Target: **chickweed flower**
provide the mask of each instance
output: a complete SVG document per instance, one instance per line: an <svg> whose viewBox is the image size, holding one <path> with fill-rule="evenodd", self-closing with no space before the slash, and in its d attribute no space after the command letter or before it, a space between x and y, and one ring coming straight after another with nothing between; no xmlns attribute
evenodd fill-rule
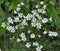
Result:
<svg viewBox="0 0 60 51"><path fill-rule="evenodd" d="M16 42L19 43L21 41L21 42L25 42L26 44L25 47L29 48L32 46L36 49L36 51L42 51L43 45L40 44L40 39L43 40L45 37L42 36L46 34L51 37L53 36L56 37L58 34L57 32L55 32L53 30L51 31L51 28L49 27L50 31L48 30L48 25L47 24L49 24L49 26L52 26L50 25L52 23L53 20L52 17L48 17L49 15L48 16L46 10L47 5L46 4L45 5L43 1L40 1L40 4L39 5L37 4L37 5L34 5L35 9L32 7L32 10L31 11L30 10L26 12L29 12L29 13L26 13L26 15L25 15L25 11L27 10L25 9L24 3L22 2L21 3L17 5L17 8L14 10L13 17L8 17L6 22L8 23L2 22L1 27L6 28L10 32L14 34L13 36L15 37L14 35L16 35L14 34L15 32L19 32L17 33L20 36L16 38ZM24 8L24 10L22 8ZM22 12L20 12L21 10ZM40 6L40 5L42 5ZM40 37L42 37L40 38ZM22 10L23 10L23 11ZM29 11L30 11L30 12ZM24 12L24 13L23 13ZM50 22L49 21L50 21ZM50 24L49 24L50 23ZM47 26L46 25L47 25ZM48 30L48 31L47 30ZM20 35L19 34L20 34ZM41 39L42 38L42 39ZM0 51L1 51L1 50Z"/></svg>
<svg viewBox="0 0 60 51"><path fill-rule="evenodd" d="M2 22L1 27L5 28L6 26L5 22Z"/></svg>
<svg viewBox="0 0 60 51"><path fill-rule="evenodd" d="M45 3L42 1L39 3L42 5Z"/></svg>
<svg viewBox="0 0 60 51"><path fill-rule="evenodd" d="M47 23L48 21L48 19L47 18L43 18L42 21L42 23Z"/></svg>
<svg viewBox="0 0 60 51"><path fill-rule="evenodd" d="M26 43L25 47L26 46L28 48L30 48L31 45L30 42Z"/></svg>
<svg viewBox="0 0 60 51"><path fill-rule="evenodd" d="M18 38L17 41L18 42L22 41Z"/></svg>
<svg viewBox="0 0 60 51"><path fill-rule="evenodd" d="M49 34L47 35L52 36L56 37L58 34L57 32L49 31Z"/></svg>
<svg viewBox="0 0 60 51"><path fill-rule="evenodd" d="M30 35L31 38L35 38L35 34L34 33Z"/></svg>

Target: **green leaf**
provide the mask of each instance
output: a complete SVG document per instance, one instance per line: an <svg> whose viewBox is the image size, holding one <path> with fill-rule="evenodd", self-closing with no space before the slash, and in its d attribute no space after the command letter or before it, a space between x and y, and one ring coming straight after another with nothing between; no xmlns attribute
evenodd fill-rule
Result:
<svg viewBox="0 0 60 51"><path fill-rule="evenodd" d="M55 18L55 23L54 21L55 25L59 25L60 23L60 18L56 17Z"/></svg>
<svg viewBox="0 0 60 51"><path fill-rule="evenodd" d="M0 0L0 4L4 2L4 0Z"/></svg>
<svg viewBox="0 0 60 51"><path fill-rule="evenodd" d="M0 35L4 35L6 31L6 29L5 29L0 26Z"/></svg>
<svg viewBox="0 0 60 51"><path fill-rule="evenodd" d="M55 14L58 15L60 15L60 8L56 10L55 9Z"/></svg>
<svg viewBox="0 0 60 51"><path fill-rule="evenodd" d="M48 0L44 0L44 3L47 3Z"/></svg>
<svg viewBox="0 0 60 51"><path fill-rule="evenodd" d="M53 18L55 15L55 9L53 5L49 3L47 6L47 11L48 15L52 16Z"/></svg>
<svg viewBox="0 0 60 51"><path fill-rule="evenodd" d="M50 0L51 2L51 4L55 5L56 0Z"/></svg>
<svg viewBox="0 0 60 51"><path fill-rule="evenodd" d="M5 5L8 6L9 6L9 2L6 2Z"/></svg>
<svg viewBox="0 0 60 51"><path fill-rule="evenodd" d="M11 11L13 7L14 6L10 5L8 11Z"/></svg>

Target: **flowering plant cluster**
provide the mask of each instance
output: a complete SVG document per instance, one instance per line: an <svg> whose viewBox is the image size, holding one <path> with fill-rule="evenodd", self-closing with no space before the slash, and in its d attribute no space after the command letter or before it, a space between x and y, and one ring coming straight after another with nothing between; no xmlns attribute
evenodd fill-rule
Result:
<svg viewBox="0 0 60 51"><path fill-rule="evenodd" d="M55 30L54 29L52 24L53 20L52 16L49 16L48 18L47 9L46 11L47 7L47 3L46 5L43 1L40 1L40 4L33 6L35 7L31 10L30 11L27 15L23 15L25 14L20 11L24 8L25 3L21 2L20 4L17 4L17 8L15 9L13 13L13 17L10 16L8 17L6 22L2 22L1 27L6 28L4 29L8 30L9 33L10 31L12 35L13 33L13 38L10 37L9 39L12 41L13 40L14 42L14 40L18 43L16 44L21 43L23 44L24 43L25 44L24 47L31 50L32 51L42 51L46 50L45 45L42 44L46 43L46 47L49 40L50 42L50 39L55 39L58 35L57 31ZM15 32L17 36L15 36L14 38ZM44 41L44 43L41 42Z"/></svg>

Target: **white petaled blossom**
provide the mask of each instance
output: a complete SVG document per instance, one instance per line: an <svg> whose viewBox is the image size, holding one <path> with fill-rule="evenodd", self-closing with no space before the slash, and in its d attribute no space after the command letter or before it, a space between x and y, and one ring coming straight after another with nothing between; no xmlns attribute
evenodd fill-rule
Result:
<svg viewBox="0 0 60 51"><path fill-rule="evenodd" d="M20 7L20 4L16 5L19 7Z"/></svg>
<svg viewBox="0 0 60 51"><path fill-rule="evenodd" d="M42 21L42 23L47 23L48 21L48 19L47 18L43 18Z"/></svg>
<svg viewBox="0 0 60 51"><path fill-rule="evenodd" d="M27 42L25 46L28 48L32 47L31 46L30 42L28 42L28 44Z"/></svg>
<svg viewBox="0 0 60 51"><path fill-rule="evenodd" d="M42 19L41 14L40 16L37 12L34 16L36 16L40 21Z"/></svg>
<svg viewBox="0 0 60 51"><path fill-rule="evenodd" d="M41 45L36 47L36 51L42 51L40 50L44 47Z"/></svg>
<svg viewBox="0 0 60 51"><path fill-rule="evenodd" d="M20 36L22 39L20 40L25 41L26 41L25 33L22 32L20 35Z"/></svg>
<svg viewBox="0 0 60 51"><path fill-rule="evenodd" d="M32 27L36 27L36 23L32 23L34 22L31 23Z"/></svg>
<svg viewBox="0 0 60 51"><path fill-rule="evenodd" d="M23 2L20 3L23 7L24 3Z"/></svg>
<svg viewBox="0 0 60 51"><path fill-rule="evenodd" d="M28 14L26 17L26 19L27 21L32 19L33 15L32 14Z"/></svg>
<svg viewBox="0 0 60 51"><path fill-rule="evenodd" d="M38 6L40 5L36 5L36 8L40 7Z"/></svg>
<svg viewBox="0 0 60 51"><path fill-rule="evenodd" d="M41 36L42 35L38 35L39 39Z"/></svg>
<svg viewBox="0 0 60 51"><path fill-rule="evenodd" d="M30 29L29 31L28 29L28 33L31 33Z"/></svg>
<svg viewBox="0 0 60 51"><path fill-rule="evenodd" d="M46 11L44 10L43 9L41 13L43 14L46 14Z"/></svg>
<svg viewBox="0 0 60 51"><path fill-rule="evenodd" d="M18 17L21 18L23 17L23 14L22 13L18 13Z"/></svg>
<svg viewBox="0 0 60 51"><path fill-rule="evenodd" d="M32 21L30 22L36 22L37 21L36 18L32 18Z"/></svg>
<svg viewBox="0 0 60 51"><path fill-rule="evenodd" d="M38 13L42 13L43 9L38 9Z"/></svg>
<svg viewBox="0 0 60 51"><path fill-rule="evenodd" d="M12 25L11 27L10 25L5 28L9 31L12 29Z"/></svg>
<svg viewBox="0 0 60 51"><path fill-rule="evenodd" d="M25 20L27 19L23 19L22 24L23 25L28 25L27 21Z"/></svg>
<svg viewBox="0 0 60 51"><path fill-rule="evenodd" d="M15 10L19 11L21 8L19 7Z"/></svg>
<svg viewBox="0 0 60 51"><path fill-rule="evenodd" d="M15 32L15 28L13 27L12 26L11 32L14 33Z"/></svg>
<svg viewBox="0 0 60 51"><path fill-rule="evenodd" d="M52 21L52 17L50 17L49 20Z"/></svg>
<svg viewBox="0 0 60 51"><path fill-rule="evenodd" d="M22 41L18 38L17 41L18 42Z"/></svg>
<svg viewBox="0 0 60 51"><path fill-rule="evenodd" d="M5 28L6 26L5 22L2 22L1 27Z"/></svg>
<svg viewBox="0 0 60 51"><path fill-rule="evenodd" d="M47 12L43 9L38 9L38 13L46 14L45 13Z"/></svg>
<svg viewBox="0 0 60 51"><path fill-rule="evenodd" d="M46 5L45 6L44 4L43 9L46 9Z"/></svg>
<svg viewBox="0 0 60 51"><path fill-rule="evenodd" d="M37 21L36 25L38 29L41 29L42 26L40 22L39 24Z"/></svg>
<svg viewBox="0 0 60 51"><path fill-rule="evenodd" d="M42 1L39 3L42 5L45 3Z"/></svg>
<svg viewBox="0 0 60 51"><path fill-rule="evenodd" d="M17 26L16 24L15 29L18 29L18 25Z"/></svg>
<svg viewBox="0 0 60 51"><path fill-rule="evenodd" d="M13 33L15 32L15 30L14 26L10 26L10 25L6 27L7 30Z"/></svg>
<svg viewBox="0 0 60 51"><path fill-rule="evenodd" d="M33 13L34 16L37 12L37 10L32 10L31 13Z"/></svg>
<svg viewBox="0 0 60 51"><path fill-rule="evenodd" d="M13 24L13 21L11 17L9 17L8 20L8 22Z"/></svg>
<svg viewBox="0 0 60 51"><path fill-rule="evenodd" d="M55 36L55 37L59 34L57 32L49 31L49 34L47 35L51 36Z"/></svg>
<svg viewBox="0 0 60 51"><path fill-rule="evenodd" d="M14 20L14 22L20 22L19 17L15 17Z"/></svg>
<svg viewBox="0 0 60 51"><path fill-rule="evenodd" d="M35 38L35 34L33 32L30 36L31 38Z"/></svg>
<svg viewBox="0 0 60 51"><path fill-rule="evenodd" d="M15 9L14 14L17 14L17 11Z"/></svg>
<svg viewBox="0 0 60 51"><path fill-rule="evenodd" d="M47 31L44 31L43 34L47 34Z"/></svg>
<svg viewBox="0 0 60 51"><path fill-rule="evenodd" d="M39 46L39 43L37 42L33 42L33 46Z"/></svg>

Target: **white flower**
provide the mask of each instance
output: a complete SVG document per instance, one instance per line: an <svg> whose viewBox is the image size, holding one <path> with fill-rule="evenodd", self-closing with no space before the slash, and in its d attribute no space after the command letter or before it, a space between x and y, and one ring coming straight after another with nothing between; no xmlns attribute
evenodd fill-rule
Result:
<svg viewBox="0 0 60 51"><path fill-rule="evenodd" d="M17 12L18 11L22 8L17 7L19 8L16 8Z"/></svg>
<svg viewBox="0 0 60 51"><path fill-rule="evenodd" d="M5 22L2 22L1 27L5 28L6 26Z"/></svg>
<svg viewBox="0 0 60 51"><path fill-rule="evenodd" d="M26 20L31 20L33 17L33 15L31 14L29 14L26 16Z"/></svg>
<svg viewBox="0 0 60 51"><path fill-rule="evenodd" d="M25 33L22 32L20 35L20 36L22 39L22 41L26 41Z"/></svg>
<svg viewBox="0 0 60 51"><path fill-rule="evenodd" d="M38 46L40 44L37 42L33 42L33 46Z"/></svg>
<svg viewBox="0 0 60 51"><path fill-rule="evenodd" d="M36 22L38 20L36 18L32 18L32 21L30 22Z"/></svg>
<svg viewBox="0 0 60 51"><path fill-rule="evenodd" d="M45 3L42 1L39 3L42 5Z"/></svg>
<svg viewBox="0 0 60 51"><path fill-rule="evenodd" d="M42 13L43 9L38 9L38 13Z"/></svg>
<svg viewBox="0 0 60 51"><path fill-rule="evenodd" d="M32 27L36 27L36 23L31 23Z"/></svg>
<svg viewBox="0 0 60 51"><path fill-rule="evenodd" d="M13 21L11 17L9 17L8 20L8 22L13 24Z"/></svg>
<svg viewBox="0 0 60 51"><path fill-rule="evenodd" d="M51 36L55 36L55 37L59 34L57 32L49 31L49 34L47 35Z"/></svg>
<svg viewBox="0 0 60 51"><path fill-rule="evenodd" d="M22 32L20 35L23 39L25 37L25 33Z"/></svg>
<svg viewBox="0 0 60 51"><path fill-rule="evenodd" d="M37 21L36 25L38 29L41 29L42 26L40 22L39 24Z"/></svg>
<svg viewBox="0 0 60 51"><path fill-rule="evenodd" d="M47 23L48 21L48 19L47 18L43 18L42 21L42 23Z"/></svg>
<svg viewBox="0 0 60 51"><path fill-rule="evenodd" d="M37 13L37 10L32 10L31 12L34 14L35 13Z"/></svg>
<svg viewBox="0 0 60 51"><path fill-rule="evenodd" d="M12 26L11 32L14 33L15 32L15 28L13 27Z"/></svg>
<svg viewBox="0 0 60 51"><path fill-rule="evenodd" d="M34 16L36 16L40 21L42 19L41 14L40 16L37 12Z"/></svg>
<svg viewBox="0 0 60 51"><path fill-rule="evenodd" d="M20 3L23 7L24 3L23 2Z"/></svg>
<svg viewBox="0 0 60 51"><path fill-rule="evenodd" d="M18 42L22 41L18 38L17 41Z"/></svg>
<svg viewBox="0 0 60 51"><path fill-rule="evenodd" d="M20 22L19 17L15 17L14 20L14 22Z"/></svg>
<svg viewBox="0 0 60 51"><path fill-rule="evenodd" d="M14 11L14 14L17 14L17 11Z"/></svg>
<svg viewBox="0 0 60 51"><path fill-rule="evenodd" d="M22 13L18 13L18 17L22 18L23 16L23 14Z"/></svg>
<svg viewBox="0 0 60 51"><path fill-rule="evenodd" d="M16 24L15 29L18 29L18 25L17 26Z"/></svg>
<svg viewBox="0 0 60 51"><path fill-rule="evenodd" d="M44 4L43 9L46 9L46 5L45 6Z"/></svg>
<svg viewBox="0 0 60 51"><path fill-rule="evenodd" d="M19 7L20 7L20 4L16 5Z"/></svg>
<svg viewBox="0 0 60 51"><path fill-rule="evenodd" d="M26 43L25 47L26 46L28 49L31 45L30 42Z"/></svg>
<svg viewBox="0 0 60 51"><path fill-rule="evenodd" d="M31 38L35 38L35 34L34 33L30 35Z"/></svg>
<svg viewBox="0 0 60 51"><path fill-rule="evenodd" d="M47 31L44 31L43 34L47 34Z"/></svg>
<svg viewBox="0 0 60 51"><path fill-rule="evenodd" d="M13 33L15 32L15 28L12 26L8 25L6 28L7 30Z"/></svg>
<svg viewBox="0 0 60 51"><path fill-rule="evenodd" d="M28 34L29 33L32 31L28 30Z"/></svg>
<svg viewBox="0 0 60 51"><path fill-rule="evenodd" d="M27 21L25 20L27 19L23 19L22 24L23 25L28 25Z"/></svg>
<svg viewBox="0 0 60 51"><path fill-rule="evenodd" d="M9 31L12 29L12 25L11 27L10 25L5 28Z"/></svg>
<svg viewBox="0 0 60 51"><path fill-rule="evenodd" d="M36 5L36 8L40 7L38 6L40 5Z"/></svg>
<svg viewBox="0 0 60 51"><path fill-rule="evenodd" d="M40 50L44 47L41 45L36 47L36 51L42 51Z"/></svg>
<svg viewBox="0 0 60 51"><path fill-rule="evenodd" d="M26 41L27 38L25 37L20 40L25 41Z"/></svg>
<svg viewBox="0 0 60 51"><path fill-rule="evenodd" d="M47 12L43 9L38 9L38 13L46 14L45 13Z"/></svg>
<svg viewBox="0 0 60 51"><path fill-rule="evenodd" d="M45 14L47 12L44 10L43 9L42 14Z"/></svg>
<svg viewBox="0 0 60 51"><path fill-rule="evenodd" d="M39 39L41 36L42 35L38 35Z"/></svg>
<svg viewBox="0 0 60 51"><path fill-rule="evenodd" d="M52 21L52 17L50 17L49 20Z"/></svg>

